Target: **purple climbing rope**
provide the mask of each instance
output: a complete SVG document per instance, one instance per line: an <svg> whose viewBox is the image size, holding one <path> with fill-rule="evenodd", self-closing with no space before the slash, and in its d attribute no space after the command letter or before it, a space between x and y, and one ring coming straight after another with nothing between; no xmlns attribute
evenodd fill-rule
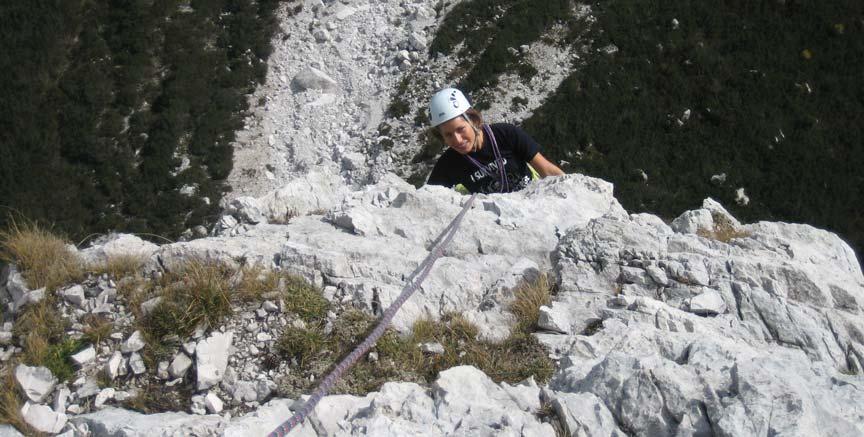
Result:
<svg viewBox="0 0 864 437"><path fill-rule="evenodd" d="M506 175L505 162L501 154L494 134L489 126L485 124L482 127L484 131L489 138L492 145L493 154L498 173L499 185L500 192L504 193L509 192L509 182ZM491 176L486 170L484 165L470 155L466 154L465 157L480 170L480 172L486 176L491 177Z"/></svg>
<svg viewBox="0 0 864 437"><path fill-rule="evenodd" d="M463 218L473 204L476 194L468 199L463 206L461 211L439 235L430 247L430 252L409 277L405 286L397 298L383 314L377 325L367 338L362 342L333 369L321 382L317 388L303 406L294 413L292 417L276 428L268 437L282 437L301 424L306 417L311 414L315 407L347 370L355 364L377 341L383 334L400 308L422 283L431 270L434 264L443 254L444 250L456 234Z"/></svg>

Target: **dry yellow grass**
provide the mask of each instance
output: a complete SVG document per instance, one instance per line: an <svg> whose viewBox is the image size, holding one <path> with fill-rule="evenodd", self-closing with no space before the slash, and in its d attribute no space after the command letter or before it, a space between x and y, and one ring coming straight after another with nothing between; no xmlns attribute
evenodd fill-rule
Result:
<svg viewBox="0 0 864 437"><path fill-rule="evenodd" d="M278 291L281 276L280 272L257 265L242 268L237 274L233 285L234 293L233 297L243 302L252 302L260 300L264 294Z"/></svg>
<svg viewBox="0 0 864 437"><path fill-rule="evenodd" d="M82 320L84 327L82 340L91 344L96 345L109 336L113 330L113 322L103 316L99 315L88 314L82 318Z"/></svg>
<svg viewBox="0 0 864 437"><path fill-rule="evenodd" d="M714 225L712 230L699 229L696 235L706 238L715 240L726 243L738 238L745 238L751 235L749 232L735 227L731 221L724 215L714 213L716 214L712 214Z"/></svg>
<svg viewBox="0 0 864 437"><path fill-rule="evenodd" d="M535 331L540 307L551 303L551 287L547 275L541 274L536 281L529 283L525 283L515 291L515 300L510 306L510 311L517 317L519 325L518 329L525 331Z"/></svg>
<svg viewBox="0 0 864 437"><path fill-rule="evenodd" d="M49 297L37 303L26 307L18 317L14 326L13 333L21 341L23 348L23 361L30 365L44 365L49 353L49 349L52 344L61 340L65 333L65 321L55 307L53 299Z"/></svg>
<svg viewBox="0 0 864 437"><path fill-rule="evenodd" d="M109 257L105 263L101 265L94 265L88 266L88 269L97 274L107 274L112 278L116 280L126 277L135 276L145 264L146 260L143 256L127 254Z"/></svg>
<svg viewBox="0 0 864 437"><path fill-rule="evenodd" d="M514 329L510 337L499 344L478 339L479 328L457 313L445 314L440 321L421 319L415 321L410 335L401 335L389 329L374 347L379 356L378 362L360 361L334 387L333 393L347 393L362 395L379 388L384 382L395 379L422 383L435 381L440 371L459 365L472 365L481 369L495 381L519 382L532 375L539 383L548 380L554 371L554 366L546 351L533 335L521 329ZM375 318L361 311L352 309L343 312L334 322L332 332L324 337L320 332L320 326L287 329L276 346L283 359L297 359L299 370L283 380L283 390L289 394L300 394L315 385L309 382L310 374L320 378L340 356L344 356L366 336L375 322ZM443 354L424 353L418 344L430 342L439 343L445 349Z"/></svg>
<svg viewBox="0 0 864 437"><path fill-rule="evenodd" d="M184 265L180 270L167 274L163 280L166 285L162 289L162 302L147 316L140 320L141 325L153 339L158 340L167 335L176 335L182 338L190 335L199 324L209 329L216 326L231 313L231 302L233 270L224 264L197 260L193 260Z"/></svg>
<svg viewBox="0 0 864 437"><path fill-rule="evenodd" d="M45 287L50 291L63 285L81 280L84 276L84 266L78 258L68 247L69 243L48 230L35 223L26 221L22 223L13 220L7 230L0 231L0 246L2 250L0 254L4 261L16 264L30 288L35 289Z"/></svg>

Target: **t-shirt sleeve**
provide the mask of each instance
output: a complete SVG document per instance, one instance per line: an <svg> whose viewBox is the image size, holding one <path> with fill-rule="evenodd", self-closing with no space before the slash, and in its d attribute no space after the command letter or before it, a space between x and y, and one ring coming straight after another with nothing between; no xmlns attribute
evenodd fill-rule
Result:
<svg viewBox="0 0 864 437"><path fill-rule="evenodd" d="M432 170L426 182L427 185L435 185L444 186L449 188L454 186L454 183L452 179L451 170L447 164L447 155L442 155L438 160Z"/></svg>
<svg viewBox="0 0 864 437"><path fill-rule="evenodd" d="M510 135L516 156L525 161L526 162L530 162L540 150L540 147L536 141L527 133L522 129L514 125L507 125L508 135Z"/></svg>

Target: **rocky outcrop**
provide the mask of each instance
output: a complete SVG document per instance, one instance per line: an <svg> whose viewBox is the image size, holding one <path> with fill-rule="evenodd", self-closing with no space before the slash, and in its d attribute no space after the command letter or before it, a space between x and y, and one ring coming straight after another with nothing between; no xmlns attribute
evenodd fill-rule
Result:
<svg viewBox="0 0 864 437"><path fill-rule="evenodd" d="M415 188L392 176L377 184L350 194L324 214L297 217L286 225L262 225L250 227L232 237L225 236L163 246L157 255L159 264L169 269L191 257L220 260L228 264L258 263L270 267L278 267L300 275L321 287L333 287L340 298L347 296L354 304L371 310L388 306L403 287L405 275L413 270L425 256L432 241L458 211L465 197L441 187ZM487 338L504 338L509 331L505 309L512 297L509 291L528 275L552 268L550 256L562 231L573 226L584 226L589 220L603 216L626 217L626 213L612 195L612 186L606 182L578 175L548 180L511 195L494 195L478 200L475 211L466 218L459 237L449 248L416 296L405 305L393 323L399 330L407 330L415 319L422 316L435 318L448 311L465 312L470 320L478 322Z"/></svg>
<svg viewBox="0 0 864 437"><path fill-rule="evenodd" d="M559 403L566 403L571 394L597 397L623 430L640 435L751 435L764 434L813 435L856 435L864 432L861 420L864 409L847 407L864 401L861 385L861 342L864 323L860 315L864 289L860 267L851 249L835 235L808 226L777 223L737 224L746 235L724 243L697 235L719 214L706 208L685 213L672 223L678 232L647 216L596 219L583 229L572 229L562 238L554 256L562 290L551 307L558 314L579 314L589 307L602 325L575 337L545 333L539 338L561 356L561 370L549 385L552 399L567 394ZM573 426L585 426L597 418L576 419ZM599 295L607 304L595 306Z"/></svg>
<svg viewBox="0 0 864 437"><path fill-rule="evenodd" d="M556 359L559 368L549 384L496 385L475 368L460 367L443 372L431 387L395 381L364 397L327 396L297 435L413 434L448 435L470 428L473 435L549 435L550 427L535 414L544 403L571 435L749 435L767 433L797 435L864 434L862 377L864 277L852 250L833 234L803 225L772 223L741 224L712 200L674 220L672 227L651 214L627 214L615 200L610 183L578 175L541 180L516 194L479 196L453 242L422 286L397 315L394 326L406 331L415 319L457 311L479 326L483 336L494 340L506 336L514 320L508 309L516 284L550 271L558 287L552 303L541 308L538 338ZM31 406L54 404L54 408L35 408L28 414L53 412L52 420L70 418L66 430L95 435L132 435L146 425L165 435L180 433L237 435L271 430L298 406L290 400L272 399L278 374L259 365L283 327L292 325L279 304L268 300L240 310L222 328L184 339L172 359L142 370L140 334L116 334L103 346L75 356L81 367L71 390L61 383ZM428 252L432 240L460 208L466 197L439 187L414 188L393 177L348 194L325 210L292 218L287 224L247 223L224 235L160 246L148 264L155 275L192 259L210 258L239 266L256 264L300 274L322 287L327 299L375 313L390 304L410 273ZM197 380L189 411L148 417L110 407L140 388L128 385L100 389L91 374L93 370L126 382L138 374L153 374L167 386ZM109 280L100 277L76 290L67 286L61 306L67 314L116 314L118 330L131 323ZM213 414L237 411L242 406L255 412L230 419ZM292 363L282 363L277 372L290 372ZM419 346L434 355L438 344ZM46 419L43 426L60 426Z"/></svg>

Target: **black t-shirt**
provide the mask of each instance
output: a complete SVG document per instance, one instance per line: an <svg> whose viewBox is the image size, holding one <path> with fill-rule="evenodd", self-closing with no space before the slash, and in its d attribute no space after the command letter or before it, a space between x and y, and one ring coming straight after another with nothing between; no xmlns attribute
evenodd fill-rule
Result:
<svg viewBox="0 0 864 437"><path fill-rule="evenodd" d="M439 158L428 179L427 184L451 187L461 184L472 193L497 193L501 191L497 168L492 147L491 138L484 133L484 142L480 151L468 154L484 166L485 174L465 156L449 148ZM527 164L539 151L539 145L528 134L518 127L511 124L500 123L489 125L496 139L501 155L505 162L505 173L508 180L509 191L518 191L525 187L532 179L532 174Z"/></svg>

